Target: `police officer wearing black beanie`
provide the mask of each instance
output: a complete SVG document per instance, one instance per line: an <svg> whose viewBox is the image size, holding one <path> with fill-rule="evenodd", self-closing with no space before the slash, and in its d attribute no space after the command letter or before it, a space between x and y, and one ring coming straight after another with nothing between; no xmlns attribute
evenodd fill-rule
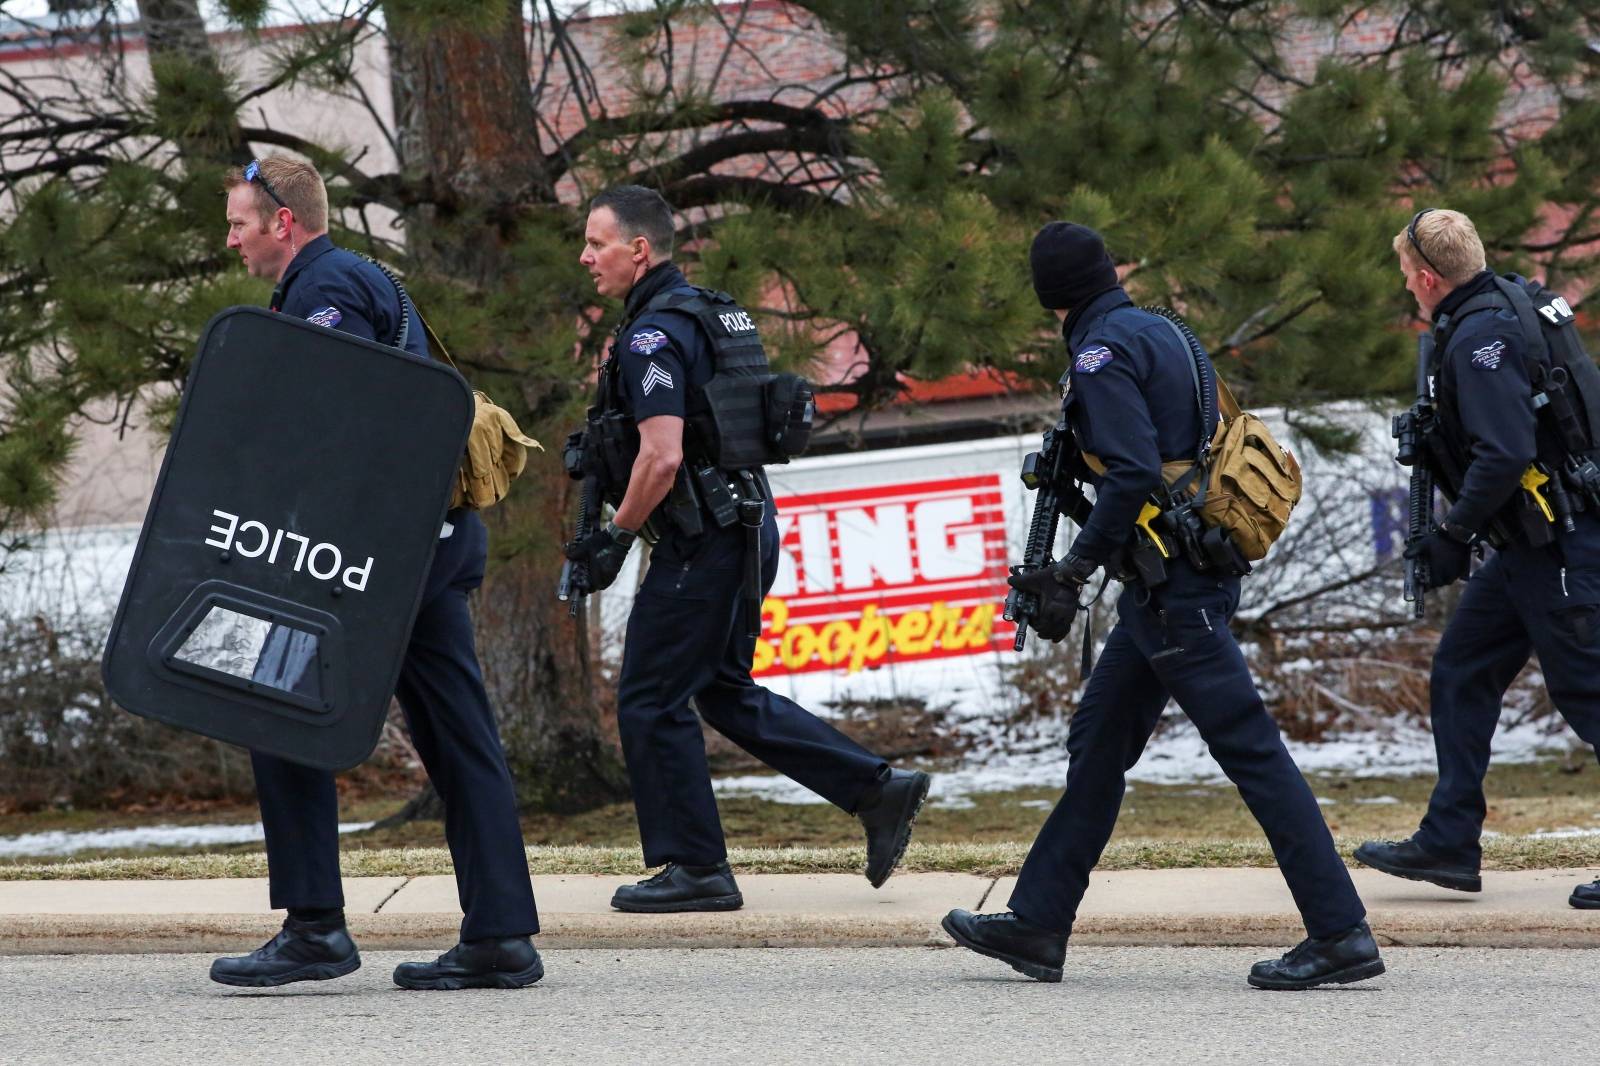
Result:
<svg viewBox="0 0 1600 1066"><path fill-rule="evenodd" d="M1162 499L1163 463L1191 462L1215 425L1214 402L1202 414L1196 381L1215 381L1209 358L1191 347L1171 321L1133 306L1098 233L1081 225L1054 221L1038 232L1030 252L1033 283L1042 305L1060 318L1071 361L1062 379L1064 417L1095 485L1095 504L1062 562L1014 575L1011 585L1039 596L1080 598L1082 588L1102 565L1123 581L1118 623L1111 632L1069 727L1067 789L1030 850L1005 912L981 914L954 909L942 924L958 943L1042 981L1061 981L1066 944L1091 873L1113 831L1129 770L1138 759L1170 697L1189 717L1265 832L1305 923L1308 939L1280 959L1257 963L1247 978L1257 988L1300 989L1373 977L1384 969L1358 897L1309 786L1297 769L1259 695L1228 625L1239 601L1240 575L1172 550L1165 580L1139 581L1126 559L1143 506ZM1060 641L1070 628L1071 604L1067 604L1038 635Z"/></svg>

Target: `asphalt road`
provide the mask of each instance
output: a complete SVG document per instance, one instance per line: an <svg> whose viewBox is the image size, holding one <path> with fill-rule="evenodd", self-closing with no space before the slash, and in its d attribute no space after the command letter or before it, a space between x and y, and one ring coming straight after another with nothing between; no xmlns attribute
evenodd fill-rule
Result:
<svg viewBox="0 0 1600 1066"><path fill-rule="evenodd" d="M1304 993L1270 993L1248 989L1242 975L1259 953L1245 949L1086 948L1071 950L1063 984L1026 982L1007 967L957 949L866 949L548 951L545 981L521 991L424 993L396 990L388 975L405 953L372 952L359 972L337 981L254 993L217 986L206 979L207 956L0 956L0 1061L6 1064L195 1063L635 1063L1008 1063L1361 1063L1580 1063L1593 1059L1591 1021L1600 955L1582 950L1389 949L1389 973L1363 985Z"/></svg>

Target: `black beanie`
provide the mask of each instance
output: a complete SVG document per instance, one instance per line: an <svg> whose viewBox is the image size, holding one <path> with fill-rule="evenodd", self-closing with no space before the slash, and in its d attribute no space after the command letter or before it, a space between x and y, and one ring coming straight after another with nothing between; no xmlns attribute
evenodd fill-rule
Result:
<svg viewBox="0 0 1600 1066"><path fill-rule="evenodd" d="M1030 251L1032 281L1041 305L1047 309L1069 309L1079 306L1087 299L1118 284L1115 267L1098 232L1080 224L1055 221L1042 228L1033 240Z"/></svg>

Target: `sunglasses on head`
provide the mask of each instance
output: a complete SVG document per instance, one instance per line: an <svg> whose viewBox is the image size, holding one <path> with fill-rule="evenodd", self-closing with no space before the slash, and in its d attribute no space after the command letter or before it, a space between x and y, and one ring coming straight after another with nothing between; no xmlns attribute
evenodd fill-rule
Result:
<svg viewBox="0 0 1600 1066"><path fill-rule="evenodd" d="M260 159L253 159L243 172L243 180L248 183L257 183L279 207L287 208L287 205L276 192L261 171L261 163Z"/></svg>
<svg viewBox="0 0 1600 1066"><path fill-rule="evenodd" d="M1444 275L1431 260L1424 251L1417 237L1417 226L1421 218L1435 209L1431 208L1424 208L1416 213L1411 220L1406 231L1408 240L1410 244L1428 267L1442 279Z"/></svg>

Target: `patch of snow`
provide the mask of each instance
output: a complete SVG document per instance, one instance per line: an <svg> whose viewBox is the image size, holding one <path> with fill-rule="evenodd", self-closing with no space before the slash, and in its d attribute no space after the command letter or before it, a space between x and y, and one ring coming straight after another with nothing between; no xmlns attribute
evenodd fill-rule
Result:
<svg viewBox="0 0 1600 1066"><path fill-rule="evenodd" d="M1376 797L1358 798L1354 802L1358 804L1369 805L1388 805L1401 803L1397 797L1386 795L1382 795Z"/></svg>
<svg viewBox="0 0 1600 1066"><path fill-rule="evenodd" d="M773 774L750 774L739 776L716 778L713 782L714 791L718 796L759 798L775 802L801 805L806 804L822 804L829 801L789 778Z"/></svg>
<svg viewBox="0 0 1600 1066"><path fill-rule="evenodd" d="M975 794L1041 787L1063 788L1066 774L1066 723L1044 720L1025 736L1003 736L992 722L973 724L980 743L958 767L934 773L930 802L940 807ZM1291 755L1303 773L1360 777L1430 775L1437 772L1432 734L1421 725L1401 724L1382 730L1365 730L1332 736L1320 742L1285 741ZM1128 775L1129 780L1167 785L1230 785L1193 725L1171 707L1167 713L1174 718L1160 736L1153 740ZM1517 721L1516 711L1509 709L1494 739L1493 764L1527 763L1551 752L1570 749L1579 740L1564 723L1554 730L1546 723ZM821 803L823 799L796 783L777 775L753 774L717 779L713 786L719 795L757 797L783 803ZM1391 795L1356 801L1377 804L1399 802ZM1212 791L1196 789L1196 794L1211 795Z"/></svg>
<svg viewBox="0 0 1600 1066"><path fill-rule="evenodd" d="M184 826L170 825L78 831L47 831L0 838L0 858L59 856L92 849L130 849L243 843L264 840L262 823L246 825L206 825ZM340 834L370 829L373 822L339 824Z"/></svg>

